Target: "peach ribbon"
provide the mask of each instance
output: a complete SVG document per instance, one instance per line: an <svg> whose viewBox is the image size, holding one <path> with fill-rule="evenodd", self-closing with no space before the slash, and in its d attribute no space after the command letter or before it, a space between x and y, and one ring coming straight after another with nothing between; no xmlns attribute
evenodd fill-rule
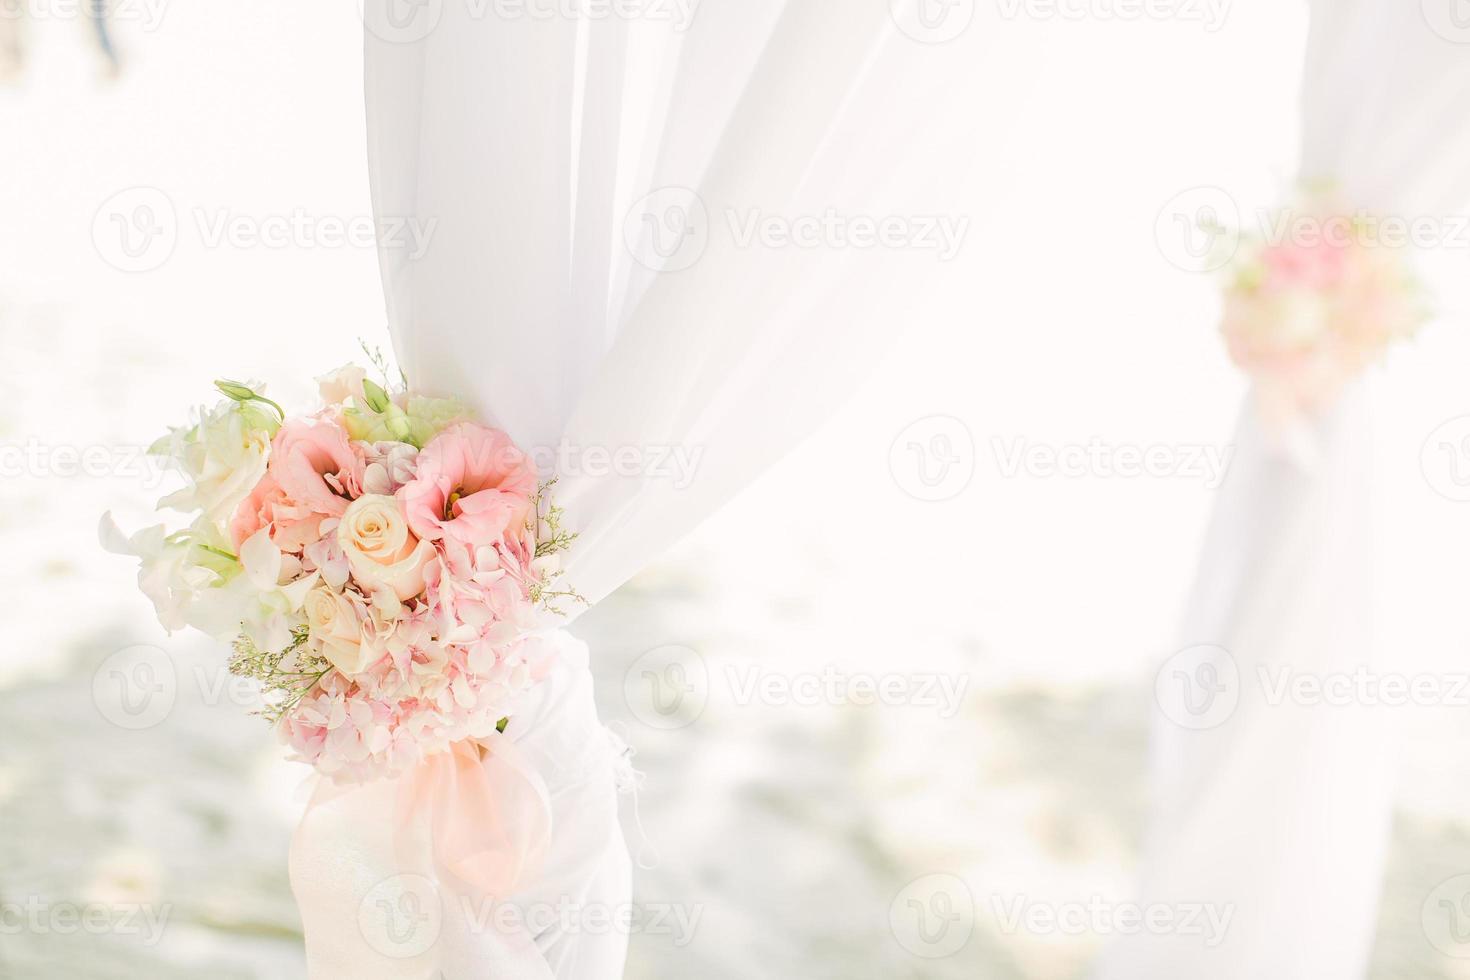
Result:
<svg viewBox="0 0 1470 980"><path fill-rule="evenodd" d="M401 782L396 805L397 844L404 867L415 866L408 850L414 842L429 839L436 869L457 879L464 893L476 899L500 900L508 896L536 870L550 843L552 816L549 794L539 774L530 766L512 740L498 734L486 740L458 742L449 751L426 758Z"/></svg>
<svg viewBox="0 0 1470 980"><path fill-rule="evenodd" d="M520 747L507 737L496 735L484 741L467 741L425 760L407 775L348 788L320 780L291 844L291 878L305 932L308 974L312 980L484 980L551 980L553 975L532 936L519 924L504 925L486 914L532 885L551 846L552 814L549 790ZM393 912L384 922L376 911L386 903Z"/></svg>

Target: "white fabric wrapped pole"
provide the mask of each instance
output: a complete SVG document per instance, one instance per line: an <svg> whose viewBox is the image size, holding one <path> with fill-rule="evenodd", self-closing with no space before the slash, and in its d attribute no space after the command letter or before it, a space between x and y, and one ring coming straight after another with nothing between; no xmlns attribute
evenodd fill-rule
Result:
<svg viewBox="0 0 1470 980"><path fill-rule="evenodd" d="M1154 737L1155 811L1145 861L1144 904L1209 905L1230 924L1216 945L1199 935L1138 935L1122 940L1105 955L1099 980L1234 980L1244 976L1285 980L1356 980L1367 974L1391 815L1389 731L1381 708L1275 703L1283 677L1350 675L1357 669L1384 670L1371 624L1373 548L1368 404L1362 383L1350 387L1317 424L1318 461L1305 469L1275 452L1248 404L1237 431L1235 461L1219 497L1179 645L1218 645L1231 655L1186 652L1173 662L1183 677L1162 676ZM1305 77L1302 179L1332 181L1343 203L1384 216L1448 216L1470 198L1470 130L1461 122L1470 97L1470 54L1431 31L1418 4L1386 0L1315 0ZM1238 670L1239 705L1227 718L1207 715L1200 680L1230 698L1230 669Z"/></svg>
<svg viewBox="0 0 1470 980"><path fill-rule="evenodd" d="M502 17L496 4L450 0L414 6L423 23L389 17L399 0L367 0L367 93L374 208L381 221L413 218L435 229L422 256L387 246L380 251L394 347L413 387L462 397L550 466L568 527L579 531L565 579L592 603L607 595L807 434L898 328L939 258L925 249L767 247L740 235L749 217L926 215L973 162L963 153L938 153L925 119L946 119L943 136L992 123L968 77L1014 64L1013 80L1030 67L1015 30L992 58L997 34L978 23L947 44L924 44L900 33L905 1L854 4L847 0L705 0L697 5L649 4L649 9L695 9L692 25L610 16L567 17L565 3L510 5L523 15ZM366 831L393 788L375 786L311 811L294 841L292 877L302 907L312 980L445 977L454 980L621 976L626 937L528 926L538 961L526 961L517 935L486 934L449 907L436 943L414 955L386 956L362 935L357 915L378 882L398 870L387 840ZM561 633L567 653L536 703L514 716L507 734L536 761L554 807L553 843L542 870L509 900L522 911L560 902L607 912L630 901L628 857L617 826L611 755L593 706L585 649ZM624 234L647 217L637 202L670 186L696 218L703 253L685 268L640 265ZM645 464L673 450L698 463L691 473L617 472L586 456L638 452Z"/></svg>

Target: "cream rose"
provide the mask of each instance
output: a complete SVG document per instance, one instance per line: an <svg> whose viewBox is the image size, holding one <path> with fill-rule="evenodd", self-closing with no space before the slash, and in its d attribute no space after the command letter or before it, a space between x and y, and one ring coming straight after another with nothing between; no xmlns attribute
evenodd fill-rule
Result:
<svg viewBox="0 0 1470 980"><path fill-rule="evenodd" d="M364 631L356 608L351 600L323 585L315 588L307 595L304 605L312 640L327 660L342 673L351 676L362 673L380 658L381 652L364 640Z"/></svg>
<svg viewBox="0 0 1470 980"><path fill-rule="evenodd" d="M433 543L419 540L411 533L397 500L390 496L365 494L350 504L342 518L336 534L353 576L364 591L391 590L400 601L408 601L424 591L424 568L434 555Z"/></svg>

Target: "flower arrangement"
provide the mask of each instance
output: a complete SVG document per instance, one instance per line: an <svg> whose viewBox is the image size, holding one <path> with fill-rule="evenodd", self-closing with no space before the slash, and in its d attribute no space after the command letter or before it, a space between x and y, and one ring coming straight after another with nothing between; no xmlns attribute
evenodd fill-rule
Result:
<svg viewBox="0 0 1470 980"><path fill-rule="evenodd" d="M139 583L168 630L192 627L234 644L231 671L260 683L264 715L297 758L342 783L399 774L458 743L503 731L517 699L545 675L550 655L535 633L541 611L560 613L557 602L581 598L560 585L560 556L576 540L538 482L534 464L504 432L476 423L457 401L422 397L349 365L319 380L324 407L308 417L290 417L257 386L225 381L215 383L225 399L151 447L183 475L186 486L158 505L192 515L189 527L171 533L161 524L127 537L104 516L103 545L140 559Z"/></svg>
<svg viewBox="0 0 1470 980"><path fill-rule="evenodd" d="M1328 405L1344 386L1397 341L1413 336L1428 317L1422 291L1402 250L1376 241L1368 217L1346 217L1321 197L1309 209L1285 213L1275 226L1288 232L1275 241L1246 237L1235 256L1226 292L1222 332L1233 361L1256 380L1258 398L1267 423L1278 430L1288 428Z"/></svg>

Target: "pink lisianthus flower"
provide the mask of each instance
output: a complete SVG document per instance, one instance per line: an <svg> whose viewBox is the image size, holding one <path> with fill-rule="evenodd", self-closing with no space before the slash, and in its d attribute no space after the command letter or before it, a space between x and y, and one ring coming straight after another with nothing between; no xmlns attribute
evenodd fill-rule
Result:
<svg viewBox="0 0 1470 980"><path fill-rule="evenodd" d="M272 526L271 540L284 552L298 554L321 538L324 515L292 502L272 476L267 473L238 507L229 525L230 536L237 549L256 532L267 526Z"/></svg>
<svg viewBox="0 0 1470 980"><path fill-rule="evenodd" d="M351 445L345 431L330 420L293 419L284 423L273 439L268 471L288 500L316 514L340 518L350 502L362 493L363 462Z"/></svg>
<svg viewBox="0 0 1470 980"><path fill-rule="evenodd" d="M445 430L429 442L417 456L417 476L397 492L413 533L423 540L453 539L469 546L490 544L523 525L530 513L537 478L532 461L514 445L505 432L471 423L459 423Z"/></svg>

